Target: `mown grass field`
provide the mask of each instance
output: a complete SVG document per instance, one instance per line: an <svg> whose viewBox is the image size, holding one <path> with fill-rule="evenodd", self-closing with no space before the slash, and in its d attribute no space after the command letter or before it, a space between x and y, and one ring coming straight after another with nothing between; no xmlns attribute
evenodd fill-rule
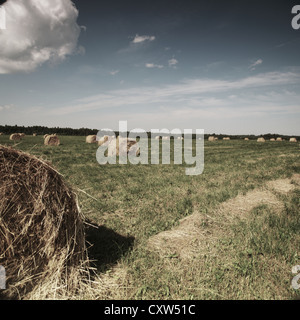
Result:
<svg viewBox="0 0 300 320"><path fill-rule="evenodd" d="M281 142L261 142L240 140L205 142L205 159L204 172L197 176L185 176L185 165L99 165L96 160L97 144L85 144L85 137L60 136L61 145L57 147L44 146L42 136L28 136L20 142L9 141L8 136L0 136L0 144L10 145L52 162L78 194L81 209L90 224L97 226L87 228L87 239L90 244L89 255L97 270L98 280L92 285L94 289L71 298L86 299L279 299L299 299L300 292L290 286L294 276L291 271L293 266L300 264L300 187L299 183L300 169L299 143ZM290 185L289 189L281 191L270 187L270 181L281 182ZM191 230L191 219L184 225L179 220L195 216ZM166 235L165 240L154 241L161 233ZM154 248L154 242L160 246Z"/></svg>

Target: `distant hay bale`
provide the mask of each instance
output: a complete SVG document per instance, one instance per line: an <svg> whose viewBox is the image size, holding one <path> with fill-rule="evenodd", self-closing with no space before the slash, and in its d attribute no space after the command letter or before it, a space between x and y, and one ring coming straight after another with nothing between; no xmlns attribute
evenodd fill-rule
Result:
<svg viewBox="0 0 300 320"><path fill-rule="evenodd" d="M283 141L281 137L277 137L276 141Z"/></svg>
<svg viewBox="0 0 300 320"><path fill-rule="evenodd" d="M4 133L0 132L0 136L4 135L2 134Z"/></svg>
<svg viewBox="0 0 300 320"><path fill-rule="evenodd" d="M257 142L265 142L265 139L263 137L259 137L257 140Z"/></svg>
<svg viewBox="0 0 300 320"><path fill-rule="evenodd" d="M16 140L21 140L21 137L19 133L13 133L15 134L11 134L9 140L18 141Z"/></svg>
<svg viewBox="0 0 300 320"><path fill-rule="evenodd" d="M276 141L275 138L271 138L270 141Z"/></svg>
<svg viewBox="0 0 300 320"><path fill-rule="evenodd" d="M208 141L215 141L217 139L213 136L209 136L208 139Z"/></svg>
<svg viewBox="0 0 300 320"><path fill-rule="evenodd" d="M160 139L160 136L156 136L155 139L158 140Z"/></svg>
<svg viewBox="0 0 300 320"><path fill-rule="evenodd" d="M171 138L168 136L164 136L163 135L162 140L169 140Z"/></svg>
<svg viewBox="0 0 300 320"><path fill-rule="evenodd" d="M249 138L246 137L244 140L247 141L249 141Z"/></svg>
<svg viewBox="0 0 300 320"><path fill-rule="evenodd" d="M223 140L230 140L230 137L223 137Z"/></svg>
<svg viewBox="0 0 300 320"><path fill-rule="evenodd" d="M294 137L292 137L292 139L291 137L289 141L292 142L297 142L297 139Z"/></svg>
<svg viewBox="0 0 300 320"><path fill-rule="evenodd" d="M60 141L58 137L59 136L53 135L48 135L44 140L44 145L56 146L60 145Z"/></svg>
<svg viewBox="0 0 300 320"><path fill-rule="evenodd" d="M36 293L40 298L43 291L46 297L53 295L57 296L62 289L72 293L78 287L78 283L88 269L88 260L85 242L83 219L78 206L76 196L72 190L67 185L60 174L49 164L33 156L11 148L0 146L0 174L1 178L0 195L0 263L6 270L6 289L2 294L7 298L29 298Z"/></svg>
<svg viewBox="0 0 300 320"><path fill-rule="evenodd" d="M132 154L137 156L141 153L140 152L137 142L134 140L126 138L120 138L118 135L117 139L112 140L109 142L108 151L108 157L115 156L125 155Z"/></svg>
<svg viewBox="0 0 300 320"><path fill-rule="evenodd" d="M33 136L37 136L37 133L33 133Z"/></svg>
<svg viewBox="0 0 300 320"><path fill-rule="evenodd" d="M98 141L96 139L96 135L88 135L86 138L86 143L95 143Z"/></svg>
<svg viewBox="0 0 300 320"><path fill-rule="evenodd" d="M98 146L100 146L107 142L108 141L112 140L112 138L106 135L102 137L98 140Z"/></svg>

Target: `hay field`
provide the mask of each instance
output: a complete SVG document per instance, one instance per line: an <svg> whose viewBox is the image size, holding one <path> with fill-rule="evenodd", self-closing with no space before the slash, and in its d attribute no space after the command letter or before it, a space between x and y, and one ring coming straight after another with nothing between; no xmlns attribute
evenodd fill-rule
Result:
<svg viewBox="0 0 300 320"><path fill-rule="evenodd" d="M279 142L266 142L262 144L252 141L237 140L209 142L205 140L205 164L203 174L198 176L185 176L185 165L99 165L96 160L97 144L85 144L85 137L60 136L60 146L44 146L42 136L28 136L22 141L9 141L9 136L3 135L0 140L1 145L10 145L52 162L55 167L77 191L82 212L91 226L86 229L90 260L94 260L97 276L91 284L94 290L79 293L69 299L246 299L293 299L299 297L300 292L290 287L294 275L290 272L292 267L300 264L300 220L299 209L300 187L300 166L299 143Z"/></svg>

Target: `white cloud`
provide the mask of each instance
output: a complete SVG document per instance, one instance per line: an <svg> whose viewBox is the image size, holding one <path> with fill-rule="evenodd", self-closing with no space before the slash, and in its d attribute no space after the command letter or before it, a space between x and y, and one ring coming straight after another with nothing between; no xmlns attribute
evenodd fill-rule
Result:
<svg viewBox="0 0 300 320"><path fill-rule="evenodd" d="M159 68L160 69L164 67L163 65L159 65L151 63L147 63L144 65L148 68Z"/></svg>
<svg viewBox="0 0 300 320"><path fill-rule="evenodd" d="M173 58L169 60L168 63L169 66L172 67L176 68L177 63L178 65L178 60L174 58Z"/></svg>
<svg viewBox="0 0 300 320"><path fill-rule="evenodd" d="M18 72L30 72L46 62L59 62L65 59L66 56L76 52L77 41L80 33L80 27L76 22L78 16L78 12L71 0L29 0L25 1L19 0L10 0L4 4L6 15L6 29L0 31L0 74L6 74ZM79 52L83 54L83 48L79 48Z"/></svg>
<svg viewBox="0 0 300 320"><path fill-rule="evenodd" d="M132 43L141 43L147 41L153 41L155 40L155 36L150 36L146 35L140 36L137 34L133 40Z"/></svg>
<svg viewBox="0 0 300 320"><path fill-rule="evenodd" d="M260 65L264 62L263 61L264 60L260 59L257 60L248 67L252 70L255 70L256 68L256 66Z"/></svg>

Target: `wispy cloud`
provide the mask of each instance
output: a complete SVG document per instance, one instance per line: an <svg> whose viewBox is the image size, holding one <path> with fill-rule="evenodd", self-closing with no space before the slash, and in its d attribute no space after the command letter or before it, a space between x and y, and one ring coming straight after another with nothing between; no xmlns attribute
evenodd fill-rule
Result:
<svg viewBox="0 0 300 320"><path fill-rule="evenodd" d="M169 68L170 67L176 68L177 63L178 65L178 60L174 58L173 58L169 60L168 61Z"/></svg>
<svg viewBox="0 0 300 320"><path fill-rule="evenodd" d="M256 69L256 67L262 64L263 62L263 60L261 59L259 59L257 60L249 66L249 69L253 70L252 71Z"/></svg>
<svg viewBox="0 0 300 320"><path fill-rule="evenodd" d="M136 44L138 43L142 43L146 41L154 41L156 39L155 36L144 35L140 36L137 33L136 35L132 41L132 43Z"/></svg>
<svg viewBox="0 0 300 320"><path fill-rule="evenodd" d="M1 106L0 104L0 111L2 111L9 110L13 108L13 105L5 105Z"/></svg>
<svg viewBox="0 0 300 320"><path fill-rule="evenodd" d="M254 90L269 90L277 91L273 88L280 88L282 91L287 85L300 83L300 74L291 72L271 72L232 81L228 80L202 79L188 79L176 84L152 87L137 87L118 90L111 90L101 94L84 98L76 101L69 105L54 109L50 113L58 115L65 115L80 112L85 112L91 110L106 109L118 107L126 108L139 105L144 106L163 104L172 106L179 103L187 106L196 107L226 107L238 101L239 93L247 91L249 93L244 99L239 101L245 105L247 100L252 103L255 99L252 97L257 97L256 105L270 105L279 102L284 105L285 100L278 97L254 94ZM286 91L280 95L292 101L297 101ZM226 96L225 100L218 97L215 95Z"/></svg>
<svg viewBox="0 0 300 320"><path fill-rule="evenodd" d="M113 76L117 74L117 72L118 74L120 70L113 70L108 73Z"/></svg>
<svg viewBox="0 0 300 320"><path fill-rule="evenodd" d="M147 63L144 65L148 68L157 68L161 69L165 67L163 65L159 65L151 63Z"/></svg>

